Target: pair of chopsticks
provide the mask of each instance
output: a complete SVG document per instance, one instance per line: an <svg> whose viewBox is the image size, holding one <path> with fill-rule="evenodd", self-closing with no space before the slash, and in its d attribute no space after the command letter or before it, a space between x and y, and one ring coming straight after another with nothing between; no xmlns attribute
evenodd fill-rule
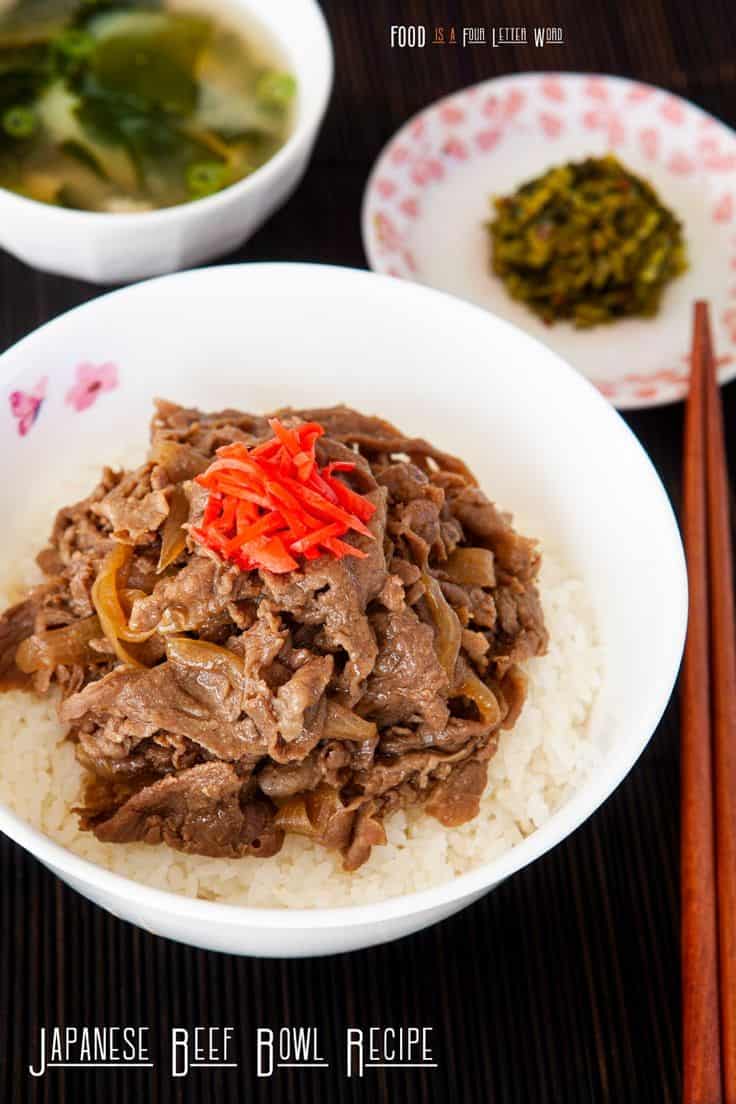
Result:
<svg viewBox="0 0 736 1104"><path fill-rule="evenodd" d="M734 612L733 566L723 421L707 304L698 301L695 306L690 389L686 412L684 448L683 526L690 590L689 622L681 682L681 856L683 1043L683 1104L734 1104L736 1100L736 622Z"/></svg>

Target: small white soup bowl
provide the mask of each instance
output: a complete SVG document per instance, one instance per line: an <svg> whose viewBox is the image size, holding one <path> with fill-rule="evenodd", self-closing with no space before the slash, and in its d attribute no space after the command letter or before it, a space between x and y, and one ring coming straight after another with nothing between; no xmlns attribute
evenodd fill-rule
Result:
<svg viewBox="0 0 736 1104"><path fill-rule="evenodd" d="M249 16L275 44L298 83L294 124L286 144L267 162L251 175L210 197L173 207L136 213L106 213L77 211L37 202L0 187L0 246L36 268L98 283L122 283L198 265L243 244L292 193L305 172L329 98L333 75L333 54L328 30L317 0L228 0L227 10L247 28Z"/></svg>
<svg viewBox="0 0 736 1104"><path fill-rule="evenodd" d="M266 956L316 955L360 948L412 933L463 908L554 846L590 816L630 770L654 731L671 694L684 642L688 590L681 541L668 498L650 461L624 422L595 389L547 348L506 322L476 307L412 283L348 269L296 264L261 264L205 269L150 281L94 300L39 329L0 357L0 516L11 532L24 525L35 495L59 505L66 502L64 481L83 470L92 486L99 468L119 455L122 443L145 453L151 399L157 395L211 409L228 406L257 411L343 402L380 415L466 459L491 497L524 518L530 532L544 534L585 583L605 650L603 682L590 723L602 758L585 783L543 826L503 856L435 888L369 905L327 909L258 909L192 899L147 887L84 860L51 840L0 803L0 828L78 891L120 917L166 937L226 952ZM97 379L101 391L94 403L85 404L85 380ZM29 412L42 392L46 394L35 422ZM25 434L15 423L25 410ZM15 419L8 402L15 392Z"/></svg>

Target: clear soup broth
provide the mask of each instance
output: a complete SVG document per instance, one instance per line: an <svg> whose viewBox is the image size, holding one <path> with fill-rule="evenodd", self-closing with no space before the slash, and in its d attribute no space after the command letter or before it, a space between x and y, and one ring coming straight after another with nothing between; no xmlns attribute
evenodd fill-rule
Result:
<svg viewBox="0 0 736 1104"><path fill-rule="evenodd" d="M213 194L249 175L271 158L289 136L297 84L258 28L244 28L226 12L147 0L0 0L0 186L35 200L64 207L108 213L149 210L180 204Z"/></svg>

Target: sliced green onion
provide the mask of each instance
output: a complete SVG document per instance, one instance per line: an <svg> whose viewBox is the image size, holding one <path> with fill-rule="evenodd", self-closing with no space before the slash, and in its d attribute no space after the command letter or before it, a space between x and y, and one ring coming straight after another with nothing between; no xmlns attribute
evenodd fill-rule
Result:
<svg viewBox="0 0 736 1104"><path fill-rule="evenodd" d="M26 139L32 137L38 126L38 115L32 107L21 105L16 105L7 109L2 116L2 128L6 134L15 139Z"/></svg>
<svg viewBox="0 0 736 1104"><path fill-rule="evenodd" d="M212 194L222 189L227 182L227 170L224 164L214 161L202 161L191 164L188 168L186 174L187 187L191 195L195 198L201 198Z"/></svg>
<svg viewBox="0 0 736 1104"><path fill-rule="evenodd" d="M61 32L53 41L53 46L56 51L65 58L72 61L80 61L85 59L93 53L96 47L96 40L92 34L82 29L71 28Z"/></svg>
<svg viewBox="0 0 736 1104"><path fill-rule="evenodd" d="M296 80L291 74L277 71L267 71L261 75L256 84L255 94L258 101L263 105L268 107L285 108L292 100L296 92Z"/></svg>

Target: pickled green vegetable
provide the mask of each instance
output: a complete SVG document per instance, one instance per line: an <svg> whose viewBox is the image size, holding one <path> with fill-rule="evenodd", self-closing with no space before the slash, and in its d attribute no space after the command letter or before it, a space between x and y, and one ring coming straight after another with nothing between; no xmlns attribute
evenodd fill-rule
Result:
<svg viewBox="0 0 736 1104"><path fill-rule="evenodd" d="M613 155L554 168L521 186L514 194L494 200L495 216L489 223L493 269L513 298L525 303L548 324L565 318L581 329L628 316L651 317L657 313L666 285L688 267L681 224L673 212L666 208L650 184L627 170Z"/></svg>
<svg viewBox="0 0 736 1104"><path fill-rule="evenodd" d="M293 77L235 29L220 23L203 2L201 12L170 8L159 0L17 0L0 13L0 186L44 202L96 211L136 211L168 206L203 198L240 180L268 161L288 138L297 86Z"/></svg>

